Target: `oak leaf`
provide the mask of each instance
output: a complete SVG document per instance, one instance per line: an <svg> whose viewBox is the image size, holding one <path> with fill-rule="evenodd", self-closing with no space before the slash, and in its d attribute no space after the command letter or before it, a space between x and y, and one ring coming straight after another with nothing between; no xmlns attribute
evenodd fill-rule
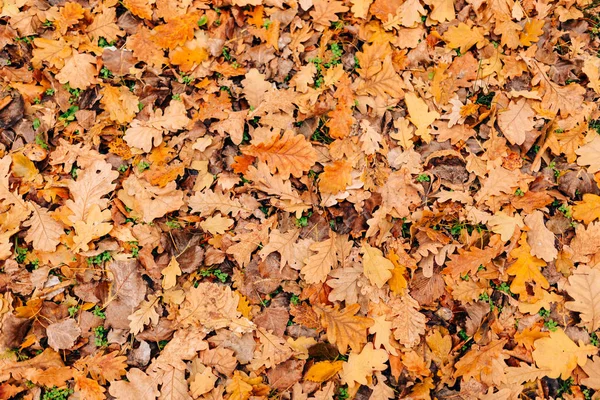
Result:
<svg viewBox="0 0 600 400"><path fill-rule="evenodd" d="M319 283L325 281L330 271L337 265L336 246L334 237L333 236L321 242L316 242L309 246L309 249L316 254L310 255L305 261L305 265L301 268L301 272L304 276L307 283Z"/></svg>
<svg viewBox="0 0 600 400"><path fill-rule="evenodd" d="M600 154L600 137L595 136L593 140L576 150L575 152L578 156L577 160L577 164L581 166L589 166L587 170L590 173L595 173L600 171L600 157L597 156Z"/></svg>
<svg viewBox="0 0 600 400"><path fill-rule="evenodd" d="M600 271L597 269L592 269L585 265L580 265L568 279L568 283L565 288L567 292L574 300L565 303L565 308L579 313L581 321L579 325L587 328L589 332L594 332L600 328Z"/></svg>
<svg viewBox="0 0 600 400"><path fill-rule="evenodd" d="M394 337L403 345L409 348L416 346L420 341L422 336L425 332L427 319L424 314L419 312L419 303L408 294L399 298L395 296L389 303L393 313L392 326L394 330Z"/></svg>
<svg viewBox="0 0 600 400"><path fill-rule="evenodd" d="M489 243L489 246L484 249L480 249L473 246L467 251L463 249L459 249L457 254L453 254L449 255L450 261L446 263L446 268L442 269L442 273L451 275L458 278L458 276L468 272L473 273L482 265L487 266L494 258L500 254L503 248L503 243L499 235L493 235Z"/></svg>
<svg viewBox="0 0 600 400"><path fill-rule="evenodd" d="M349 346L355 353L367 340L367 329L373 325L374 321L370 318L358 316L354 315L360 310L360 304L350 304L340 311L339 307L323 306L314 305L314 308L321 319L322 326L326 329L327 339L338 347L340 353L345 354Z"/></svg>
<svg viewBox="0 0 600 400"><path fill-rule="evenodd" d="M181 276L182 272L178 262L175 256L172 257L169 263L165 268L161 270L163 276L162 287L166 290L171 288L176 285L177 276Z"/></svg>
<svg viewBox="0 0 600 400"><path fill-rule="evenodd" d="M363 255L362 259L363 263L364 273L371 283L381 289L385 283L392 277L392 273L390 271L394 269L393 263L388 259L384 257L382 251L377 248L371 246L365 242L362 246L361 251Z"/></svg>
<svg viewBox="0 0 600 400"><path fill-rule="evenodd" d="M370 69L369 78L359 78L356 82L357 88L356 93L360 95L368 95L376 97L386 98L387 95L395 99L402 99L404 96L404 92L402 89L405 85L400 77L394 69L391 56L387 56L382 60L384 61L374 68Z"/></svg>
<svg viewBox="0 0 600 400"><path fill-rule="evenodd" d="M198 191L189 199L188 204L194 213L198 213L202 216L209 216L216 210L220 211L223 215L231 214L232 217L236 217L240 212L251 212L247 208L242 205L238 198L233 198L228 194L213 191L209 189L202 191Z"/></svg>
<svg viewBox="0 0 600 400"><path fill-rule="evenodd" d="M75 52L66 62L65 65L55 77L60 83L64 84L68 83L72 89L85 89L90 86L98 83L96 76L97 72L95 65L97 58L89 54L84 54Z"/></svg>
<svg viewBox="0 0 600 400"><path fill-rule="evenodd" d="M44 38L35 38L33 41L35 47L32 52L33 56L32 61L33 66L38 69L42 68L43 63L50 67L63 68L65 64L65 60L72 54L71 46L61 37L56 40Z"/></svg>
<svg viewBox="0 0 600 400"><path fill-rule="evenodd" d="M25 240L33 244L34 248L40 251L49 252L54 252L60 241L60 237L64 234L64 230L61 224L54 219L52 217L46 209L39 206L31 201L28 206L32 213L30 219L23 224L24 226L29 227Z"/></svg>
<svg viewBox="0 0 600 400"><path fill-rule="evenodd" d="M229 399L234 400L247 400L249 399L253 389L253 386L247 382L242 375L240 371L235 371L233 376L227 384L225 391L230 394Z"/></svg>
<svg viewBox="0 0 600 400"><path fill-rule="evenodd" d="M447 46L452 49L459 48L461 53L463 54L474 45L480 46L484 40L484 30L474 26L470 27L461 21L457 26L452 26L444 33L443 38L447 43Z"/></svg>
<svg viewBox="0 0 600 400"><path fill-rule="evenodd" d="M547 374L548 378L558 379L556 378L567 379L570 377L572 372L577 366L584 367L588 360L588 356L597 355L597 348L590 344L585 345L580 341L579 345L569 338L562 329L557 328L557 330L551 331L549 337L541 338L534 342L535 349L532 353L533 359L539 368L546 368L551 370Z"/></svg>
<svg viewBox="0 0 600 400"><path fill-rule="evenodd" d="M196 287L189 289L186 293L185 301L181 305L179 312L178 322L184 326L188 326L192 325L201 326L205 329L214 330L225 327L237 332L244 332L250 329L252 325L250 321L243 317L237 309L238 303L238 297L229 287L207 282L202 282Z"/></svg>
<svg viewBox="0 0 600 400"><path fill-rule="evenodd" d="M130 332L134 335L143 331L145 325L156 325L159 321L159 315L156 310L158 305L158 300L157 296L149 295L147 300L140 303L139 308L129 315L127 318L130 322L129 324Z"/></svg>
<svg viewBox="0 0 600 400"><path fill-rule="evenodd" d="M387 319L385 315L381 315L373 317L374 323L369 329L369 334L374 335L374 342L373 340L374 347L378 349L383 347L388 353L396 356L398 354L396 350L390 342L390 340L392 333L392 322Z"/></svg>
<svg viewBox="0 0 600 400"><path fill-rule="evenodd" d="M119 124L125 124L131 122L138 111L139 99L124 86L116 87L108 85L103 87L101 93L103 97L99 100L106 111L108 111L111 119Z"/></svg>
<svg viewBox="0 0 600 400"><path fill-rule="evenodd" d="M198 13L190 12L183 15L174 17L168 20L166 24L159 25L153 29L156 34L153 39L157 45L164 49L172 49L183 45L194 37L194 32L198 27L198 23L199 17Z"/></svg>
<svg viewBox="0 0 600 400"><path fill-rule="evenodd" d="M310 13L311 18L316 30L322 31L333 23L339 20L339 17L335 14L345 12L349 10L349 8L343 5L343 1L333 0L313 0L314 9Z"/></svg>
<svg viewBox="0 0 600 400"><path fill-rule="evenodd" d="M600 390L600 357L595 355L594 354L592 361L588 361L582 368L583 370L588 376L587 378L581 379L581 384L586 386L595 390Z"/></svg>
<svg viewBox="0 0 600 400"><path fill-rule="evenodd" d="M270 253L277 252L280 256L280 271L284 268L286 264L295 269L298 269L302 266L298 259L296 250L298 249L297 242L299 238L300 230L295 229L291 229L283 234L279 229L273 229L269 236L269 241L261 250L259 254L264 260Z"/></svg>
<svg viewBox="0 0 600 400"><path fill-rule="evenodd" d="M91 38L96 41L101 37L105 38L109 42L116 41L120 35L122 36L126 33L120 29L116 22L116 8L112 7L103 7L102 12L97 14L95 14L93 22L87 27L86 31Z"/></svg>
<svg viewBox="0 0 600 400"><path fill-rule="evenodd" d="M73 200L66 200L65 205L75 214L69 218L73 222L85 220L93 205L97 205L100 209L106 208L108 204L108 199L102 198L114 190L116 185L111 182L119 177L119 173L113 170L111 165L104 161L96 161L89 167L79 172L77 180L72 180L68 182L68 187Z"/></svg>
<svg viewBox="0 0 600 400"><path fill-rule="evenodd" d="M112 382L109 388L109 393L117 399L115 400L125 400L156 399L156 397L160 395L160 391L157 388L157 384L156 380L139 369L133 368L127 372L127 377L128 381L122 380Z"/></svg>
<svg viewBox="0 0 600 400"><path fill-rule="evenodd" d="M75 386L74 388L75 392L80 393L83 398L91 400L103 400L107 397L104 394L107 390L99 384L96 380L88 378L84 375L80 373L76 373L74 378Z"/></svg>
<svg viewBox="0 0 600 400"><path fill-rule="evenodd" d="M259 143L255 145L245 146L241 148L243 154L245 154L256 157L267 164L273 174L277 172L284 178L288 178L290 174L295 177L301 177L304 172L309 170L311 166L317 161L317 155L311 144L307 141L303 135L296 134L292 131L288 130L280 137L276 135L266 142Z"/></svg>
<svg viewBox="0 0 600 400"><path fill-rule="evenodd" d="M273 86L265 80L265 75L261 74L256 68L252 68L246 73L245 78L242 82L243 88L243 92L250 106L257 108L264 98L266 94Z"/></svg>
<svg viewBox="0 0 600 400"><path fill-rule="evenodd" d="M550 262L556 259L558 252L554 245L555 239L554 235L544 224L544 217L541 211L536 210L525 217L524 221L530 229L528 232L528 243L531 247L531 255L539 258L547 262Z"/></svg>
<svg viewBox="0 0 600 400"><path fill-rule="evenodd" d="M293 354L293 350L283 337L276 336L262 328L258 328L256 332L257 332L260 344L254 354L254 358L250 363L250 367L255 370L262 367L271 368L289 359Z"/></svg>
<svg viewBox="0 0 600 400"><path fill-rule="evenodd" d="M532 256L530 247L527 241L527 234L523 233L519 241L520 247L515 248L510 252L510 256L517 260L506 270L509 275L515 276L511 284L510 289L513 293L527 296L527 283L532 283L544 289L548 288L549 284L545 277L541 274L541 267L547 266L544 261Z"/></svg>
<svg viewBox="0 0 600 400"><path fill-rule="evenodd" d="M492 341L490 344L482 347L475 345L456 363L455 368L454 377L462 377L466 382L470 377L487 385L501 385L504 379L503 372L506 367L505 360L510 357L505 353L503 348L506 343L506 339Z"/></svg>
<svg viewBox="0 0 600 400"><path fill-rule="evenodd" d="M222 234L229 230L235 221L229 218L225 218L219 214L216 215L208 218L200 223L201 228L206 231L214 235Z"/></svg>
<svg viewBox="0 0 600 400"><path fill-rule="evenodd" d="M588 87L592 88L596 93L600 93L600 60L596 57L589 57L585 59L584 64L582 70L587 76L589 80Z"/></svg>
<svg viewBox="0 0 600 400"><path fill-rule="evenodd" d="M101 211L99 206L93 203L85 219L76 221L73 225L75 232L73 239L74 246L73 251L77 253L81 250L88 251L90 242L107 234L113 229L113 224L109 222L111 217L110 209Z"/></svg>
<svg viewBox="0 0 600 400"><path fill-rule="evenodd" d="M135 213L141 217L144 222L150 223L155 219L160 218L169 213L177 210L184 205L183 196L183 192L177 189L177 183L173 181L170 182L163 188L151 185L145 181L132 174L123 183L123 189L118 191L118 198Z"/></svg>
<svg viewBox="0 0 600 400"><path fill-rule="evenodd" d="M341 375L342 382L346 383L351 388L357 384L365 385L369 385L369 379L375 371L384 371L387 367L386 363L388 359L388 355L385 350L373 348L373 343L370 342L365 345L360 353L351 353L347 362L344 363Z"/></svg>
<svg viewBox="0 0 600 400"><path fill-rule="evenodd" d="M144 62L150 66L155 68L159 68L168 61L164 55L164 51L157 46L152 39L153 39L153 32L144 26L140 26L136 33L127 37L126 46L129 49L133 51L135 57L139 60Z"/></svg>
<svg viewBox="0 0 600 400"><path fill-rule="evenodd" d="M359 263L351 267L334 269L329 275L332 279L327 280L327 285L333 289L328 296L329 301L344 301L349 304L357 303L359 300L359 288L358 286L359 280L363 275L364 268L361 267Z"/></svg>
<svg viewBox="0 0 600 400"><path fill-rule="evenodd" d="M429 143L432 139L431 133L429 127L434 121L440 117L439 113L435 111L429 111L429 107L425 101L412 92L406 93L404 98L408 111L410 122L417 126L416 135L422 137L425 142Z"/></svg>
<svg viewBox="0 0 600 400"><path fill-rule="evenodd" d="M530 46L538 41L540 36L544 33L543 28L544 24L545 24L544 20L533 18L526 22L523 30L520 34L519 40L522 45L526 47Z"/></svg>
<svg viewBox="0 0 600 400"><path fill-rule="evenodd" d="M498 112L498 124L502 132L511 144L515 144L520 145L524 143L527 137L527 133L533 130L535 123L533 119L535 113L525 98L521 98L518 102L511 101L506 109Z"/></svg>
<svg viewBox="0 0 600 400"><path fill-rule="evenodd" d="M319 188L322 193L326 193L335 194L344 191L352 182L352 178L351 174L352 170L352 166L347 162L343 160L339 160L325 166L323 172L319 177Z"/></svg>
<svg viewBox="0 0 600 400"><path fill-rule="evenodd" d="M154 2L154 0L123 0L123 6L129 10L133 14L143 19L152 19L152 5Z"/></svg>
<svg viewBox="0 0 600 400"><path fill-rule="evenodd" d="M596 220L600 218L600 196L593 194L589 193L585 193L581 201L576 202L576 204L573 208L573 218L583 221L587 225Z"/></svg>
<svg viewBox="0 0 600 400"><path fill-rule="evenodd" d="M318 362L312 365L306 373L304 377L307 380L320 383L327 381L334 377L342 368L344 363L343 361L321 361L323 362Z"/></svg>
<svg viewBox="0 0 600 400"><path fill-rule="evenodd" d="M122 376L126 374L127 360L127 356L119 356L119 351L114 351L107 354L97 353L87 356L79 360L75 363L75 367L79 370L88 372L94 380L104 384L118 379Z"/></svg>

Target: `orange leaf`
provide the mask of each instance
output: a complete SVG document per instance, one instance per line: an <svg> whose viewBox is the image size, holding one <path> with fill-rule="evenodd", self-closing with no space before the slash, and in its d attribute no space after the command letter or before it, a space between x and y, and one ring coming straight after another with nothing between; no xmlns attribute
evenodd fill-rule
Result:
<svg viewBox="0 0 600 400"><path fill-rule="evenodd" d="M275 135L270 141L253 145L242 147L242 153L246 155L254 156L268 165L272 173L278 172L283 178L287 178L290 174L298 178L302 176L303 172L308 171L317 159L317 155L311 144L306 140L304 136L288 130L280 137Z"/></svg>
<svg viewBox="0 0 600 400"><path fill-rule="evenodd" d="M344 191L348 185L352 184L352 179L351 175L352 167L348 162L341 160L325 166L324 171L320 176L319 187L322 193L328 193L335 194Z"/></svg>

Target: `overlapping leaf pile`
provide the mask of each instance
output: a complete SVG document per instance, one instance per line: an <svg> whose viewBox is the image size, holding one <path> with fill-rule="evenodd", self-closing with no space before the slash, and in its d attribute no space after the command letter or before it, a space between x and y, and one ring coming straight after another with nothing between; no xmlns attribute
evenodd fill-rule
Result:
<svg viewBox="0 0 600 400"><path fill-rule="evenodd" d="M61 1L4 0L1 13L0 197L0 399L297 399L432 399L595 398L600 386L600 111L599 7L588 0L217 0L210 2L183 0Z"/></svg>

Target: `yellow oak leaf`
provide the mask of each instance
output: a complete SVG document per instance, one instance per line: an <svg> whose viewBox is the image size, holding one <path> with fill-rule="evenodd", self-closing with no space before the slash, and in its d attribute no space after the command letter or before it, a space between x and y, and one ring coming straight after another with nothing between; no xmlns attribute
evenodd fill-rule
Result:
<svg viewBox="0 0 600 400"><path fill-rule="evenodd" d="M333 138L338 139L342 139L350 135L352 126L355 121L352 109L349 107L342 106L338 104L335 109L331 111L327 114L329 118L325 125L329 128L329 135Z"/></svg>
<svg viewBox="0 0 600 400"><path fill-rule="evenodd" d="M79 3L73 2L66 2L63 7L61 7L57 15L50 17L50 18L54 23L58 31L63 35L65 35L70 27L79 23L79 20L83 19L84 15L84 9Z"/></svg>
<svg viewBox="0 0 600 400"><path fill-rule="evenodd" d="M354 315L360 310L360 304L350 304L340 311L338 307L314 305L313 307L316 313L320 316L322 325L326 330L327 338L331 343L336 345L341 354L345 354L349 346L355 353L367 340L367 329L373 325L374 321L370 318L358 316Z"/></svg>
<svg viewBox="0 0 600 400"><path fill-rule="evenodd" d="M253 386L246 382L240 371L235 371L233 377L229 381L226 387L226 392L230 394L229 399L234 400L245 400L249 399L252 392Z"/></svg>
<svg viewBox="0 0 600 400"><path fill-rule="evenodd" d="M394 251L390 251L388 257L395 267L391 271L392 275L388 282L391 291L398 296L402 296L404 294L407 287L408 283L404 275L406 271L406 267L400 263L400 257Z"/></svg>
<svg viewBox="0 0 600 400"><path fill-rule="evenodd" d="M394 264L388 259L384 257L382 251L377 248L371 246L365 242L362 246L361 251L363 255L362 259L363 263L364 273L371 283L372 284L380 288L392 277L392 273L390 271L394 269Z"/></svg>
<svg viewBox="0 0 600 400"><path fill-rule="evenodd" d="M312 365L306 373L304 377L307 380L320 383L327 381L332 378L342 369L344 362L342 361L321 361L323 362L318 362Z"/></svg>
<svg viewBox="0 0 600 400"><path fill-rule="evenodd" d="M126 374L127 360L127 356L119 355L119 351L113 351L113 352L106 354L99 352L94 353L76 361L75 366L78 370L87 370L94 380L98 381L102 384L115 380Z"/></svg>
<svg viewBox="0 0 600 400"><path fill-rule="evenodd" d="M511 284L510 289L513 293L520 294L527 296L526 283L535 284L544 289L548 288L549 284L545 277L541 274L541 267L546 266L546 262L531 255L531 248L527 241L527 234L523 232L519 241L520 246L511 251L510 256L517 260L508 268L507 273L515 277Z"/></svg>
<svg viewBox="0 0 600 400"><path fill-rule="evenodd" d="M349 388L355 387L357 383L363 385L368 385L374 371L383 371L388 368L386 364L388 360L388 355L386 351L381 349L374 349L373 344L370 342L365 345L360 353L354 353L350 354L348 361L344 363L341 375L342 382L348 384Z"/></svg>
<svg viewBox="0 0 600 400"><path fill-rule="evenodd" d="M108 200L103 197L112 192L117 185L111 182L119 177L119 173L113 170L111 165L104 161L95 161L91 166L80 172L76 181L72 180L68 182L68 186L72 199L67 200L65 204L71 211L74 214L68 218L73 222L80 221L87 219L88 214L93 205L98 205L100 209L106 208L108 204Z"/></svg>
<svg viewBox="0 0 600 400"><path fill-rule="evenodd" d="M589 80L588 87L592 88L596 93L600 93L600 59L594 56L593 57L589 57L585 59L584 64L582 70L587 76Z"/></svg>
<svg viewBox="0 0 600 400"><path fill-rule="evenodd" d="M195 12L190 12L183 15L174 17L168 20L166 24L159 25L153 29L156 34L153 39L157 45L164 49L173 49L178 46L182 46L194 37L194 32L198 27L199 14Z"/></svg>
<svg viewBox="0 0 600 400"><path fill-rule="evenodd" d="M22 153L14 153L11 155L12 159L12 172L14 176L22 179L26 181L31 181L37 176L39 172L37 168L33 162L26 156Z"/></svg>
<svg viewBox="0 0 600 400"><path fill-rule="evenodd" d="M600 157L597 155L600 154L600 137L595 136L592 141L579 148L579 149L574 152L579 156L577 159L577 164L581 166L589 165L588 170L589 173L595 173L600 171Z"/></svg>
<svg viewBox="0 0 600 400"><path fill-rule="evenodd" d="M123 6L129 10L133 14L141 18L146 19L152 19L152 5L154 2L154 0L123 0Z"/></svg>
<svg viewBox="0 0 600 400"><path fill-rule="evenodd" d="M600 196L591 193L587 193L583 195L582 201L577 201L575 206L573 208L573 218L583 221L587 225L596 220L600 218Z"/></svg>
<svg viewBox="0 0 600 400"><path fill-rule="evenodd" d="M454 377L462 377L465 381L471 378L488 385L501 385L503 378L503 371L506 366L504 360L508 359L509 355L505 354L503 348L506 343L506 339L492 341L490 344L481 347L474 345L455 365L456 369L454 373Z"/></svg>
<svg viewBox="0 0 600 400"><path fill-rule="evenodd" d="M64 84L68 83L72 89L85 89L91 85L98 83L96 76L97 74L97 69L95 65L97 58L89 54L83 54L75 52L66 62L65 65L56 76L57 80L61 83Z"/></svg>
<svg viewBox="0 0 600 400"><path fill-rule="evenodd" d="M160 271L163 276L162 286L164 290L174 287L176 284L177 277L181 276L182 272L178 262L175 256L172 257L169 263L165 268Z"/></svg>
<svg viewBox="0 0 600 400"><path fill-rule="evenodd" d="M426 0L425 3L429 5L432 10L428 17L432 20L437 22L442 23L446 21L451 21L455 19L455 15L454 0Z"/></svg>
<svg viewBox="0 0 600 400"><path fill-rule="evenodd" d="M157 312L158 302L159 298L154 295L149 295L147 300L141 302L137 309L126 318L130 321L129 324L130 332L134 335L143 331L145 326L150 324L155 325L159 322L159 315Z"/></svg>
<svg viewBox="0 0 600 400"><path fill-rule="evenodd" d="M545 21L540 19L532 18L525 23L524 30L521 32L519 40L522 45L526 47L530 46L538 41L540 36L543 34L543 28Z"/></svg>
<svg viewBox="0 0 600 400"><path fill-rule="evenodd" d="M459 48L461 53L463 54L475 44L479 48L484 42L484 29L475 26L471 27L462 22L455 26L451 26L444 34L442 38L447 42L447 46L452 49Z"/></svg>
<svg viewBox="0 0 600 400"><path fill-rule="evenodd" d="M139 98L124 86L116 87L109 85L103 87L101 91L102 97L100 101L104 109L109 112L110 118L114 121L120 124L125 124L131 122L138 111Z"/></svg>
<svg viewBox="0 0 600 400"><path fill-rule="evenodd" d="M581 380L581 384L586 386L595 390L600 390L600 357L594 356L592 361L588 361L584 367L582 367L583 371L589 376Z"/></svg>
<svg viewBox="0 0 600 400"><path fill-rule="evenodd" d="M546 376L555 379L560 378L565 380L569 378L572 372L577 366L584 367L588 360L588 356L596 355L598 351L597 347L590 344L585 345L580 341L578 346L574 341L569 338L561 328L558 328L554 331L550 332L549 337L540 338L533 343L535 349L532 353L533 360L539 368L546 368L550 369Z"/></svg>
<svg viewBox="0 0 600 400"><path fill-rule="evenodd" d="M537 210L525 216L524 221L529 229L528 234L528 243L531 248L530 252L532 256L539 258L547 262L555 260L558 254L558 251L555 247L555 235L544 225L544 216L542 212Z"/></svg>
<svg viewBox="0 0 600 400"><path fill-rule="evenodd" d="M89 250L89 244L92 240L97 239L109 233L113 229L113 224L107 221L111 221L111 214L110 210L101 211L101 210L98 204L93 204L90 208L85 220L79 220L74 223L75 235L73 238L74 246L73 251L76 253Z"/></svg>
<svg viewBox="0 0 600 400"><path fill-rule="evenodd" d="M417 127L416 134L422 138L425 142L429 143L432 138L429 127L434 121L440 117L439 113L435 111L429 111L429 108L425 101L412 92L405 93L405 100L409 115L409 120Z"/></svg>
<svg viewBox="0 0 600 400"><path fill-rule="evenodd" d="M104 7L101 13L96 14L92 23L87 27L86 32L90 35L93 40L97 40L101 37L105 38L109 42L116 41L119 36L123 36L125 33L116 23L116 8L112 7Z"/></svg>
<svg viewBox="0 0 600 400"><path fill-rule="evenodd" d="M234 220L224 217L219 214L208 218L200 223L201 228L206 231L214 235L221 234L225 233L234 224Z"/></svg>
<svg viewBox="0 0 600 400"><path fill-rule="evenodd" d="M41 69L44 63L50 67L62 68L65 64L65 60L72 54L72 48L62 37L56 40L44 38L36 38L32 41L35 47L32 52L33 56L32 61L33 66L37 69Z"/></svg>
<svg viewBox="0 0 600 400"><path fill-rule="evenodd" d="M386 319L386 315L380 315L373 317L374 323L369 329L369 334L374 335L374 342L373 340L374 347L378 349L383 347L388 353L397 356L398 353L391 343L390 340L392 333L392 322Z"/></svg>
<svg viewBox="0 0 600 400"><path fill-rule="evenodd" d="M194 45L184 46L178 47L168 53L171 64L176 65L184 72L190 71L208 58L208 54L205 48L193 46ZM188 43L196 44L193 41Z"/></svg>
<svg viewBox="0 0 600 400"><path fill-rule="evenodd" d="M328 193L335 194L344 191L348 185L352 184L352 176L351 178L352 167L349 163L343 160L339 160L325 166L324 171L319 177L319 188L322 193Z"/></svg>
<svg viewBox="0 0 600 400"><path fill-rule="evenodd" d="M351 0L352 5L351 10L355 17L355 18L364 19L368 16L369 8L373 2L373 0Z"/></svg>
<svg viewBox="0 0 600 400"><path fill-rule="evenodd" d="M83 374L77 372L74 377L75 386L74 389L75 392L80 394L81 398L85 398L91 400L103 400L107 398L104 394L107 390L99 384L96 380L88 378Z"/></svg>

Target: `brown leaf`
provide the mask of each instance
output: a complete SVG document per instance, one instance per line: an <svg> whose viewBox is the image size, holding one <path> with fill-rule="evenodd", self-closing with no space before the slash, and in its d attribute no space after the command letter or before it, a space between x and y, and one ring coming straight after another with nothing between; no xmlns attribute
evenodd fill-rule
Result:
<svg viewBox="0 0 600 400"><path fill-rule="evenodd" d="M57 351L64 349L70 349L74 345L81 333L81 330L74 319L70 318L60 322L51 324L47 326L46 331L48 338L48 345Z"/></svg>
<svg viewBox="0 0 600 400"><path fill-rule="evenodd" d="M313 306L314 310L321 318L321 322L326 331L328 340L333 344L336 344L341 354L345 354L350 346L353 351L357 351L366 341L367 329L375 322L370 318L358 316L355 315L361 307L357 304L352 304L341 310L328 306Z"/></svg>

